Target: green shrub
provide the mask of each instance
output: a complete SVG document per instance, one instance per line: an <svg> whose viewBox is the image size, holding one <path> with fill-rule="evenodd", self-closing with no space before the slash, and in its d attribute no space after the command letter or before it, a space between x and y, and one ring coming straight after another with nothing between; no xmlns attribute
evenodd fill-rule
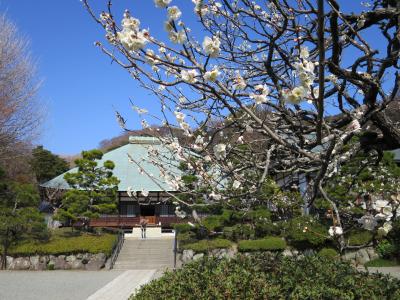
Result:
<svg viewBox="0 0 400 300"><path fill-rule="evenodd" d="M179 242L178 244L180 249L181 249L185 246L184 245L196 242L197 241L195 232L189 231L188 232L180 233L177 236L177 238Z"/></svg>
<svg viewBox="0 0 400 300"><path fill-rule="evenodd" d="M376 249L378 253L381 258L389 258L393 256L396 252L396 246L391 243L387 240L381 240L376 247Z"/></svg>
<svg viewBox="0 0 400 300"><path fill-rule="evenodd" d="M266 236L277 236L281 235L281 228L278 223L273 222L269 220L265 220L267 221L260 221L256 223L255 224L254 229L255 237L258 238Z"/></svg>
<svg viewBox="0 0 400 300"><path fill-rule="evenodd" d="M305 216L293 218L293 219L286 223L287 236L290 243L297 248L312 248L322 246L325 244L328 238L328 229L314 218Z"/></svg>
<svg viewBox="0 0 400 300"><path fill-rule="evenodd" d="M340 255L339 254L335 249L331 248L322 248L318 253L319 256L329 258L336 258Z"/></svg>
<svg viewBox="0 0 400 300"><path fill-rule="evenodd" d="M39 243L34 241L25 241L11 248L9 254L15 256L29 256L38 254L43 255L64 255L79 253L104 253L109 256L117 240L117 235L106 233L108 234L97 235L86 233L81 233L77 231L73 232L67 232L64 230L58 230L53 232L53 234L48 242L43 242Z"/></svg>
<svg viewBox="0 0 400 300"><path fill-rule="evenodd" d="M246 256L239 255L233 259L223 259L207 258L187 264L183 268L173 272L168 272L162 277L143 286L130 300L158 300L181 299L191 300L206 299L246 299L253 300L276 299L400 299L400 281L381 274L371 274L359 272L348 264L339 260L328 259L316 256L305 257L300 259L279 257L272 258L267 255Z"/></svg>
<svg viewBox="0 0 400 300"><path fill-rule="evenodd" d="M369 262L363 265L366 267L389 267L398 266L399 264L398 262L391 260L384 259L380 258L369 261Z"/></svg>
<svg viewBox="0 0 400 300"><path fill-rule="evenodd" d="M284 250L287 246L285 241L282 239L278 237L265 237L267 238L256 240L244 240L239 242L238 245L238 250L242 252L261 251L271 251Z"/></svg>
<svg viewBox="0 0 400 300"><path fill-rule="evenodd" d="M173 224L173 228L178 231L180 232L178 233L185 233L190 231L194 229L193 227L186 223L175 223L177 224Z"/></svg>
<svg viewBox="0 0 400 300"><path fill-rule="evenodd" d="M252 239L255 235L255 232L249 224L239 224L229 227L224 227L223 231L224 237L233 241Z"/></svg>
<svg viewBox="0 0 400 300"><path fill-rule="evenodd" d="M222 230L224 223L224 218L219 215L212 215L203 219L202 223L207 230L210 231L218 231Z"/></svg>
<svg viewBox="0 0 400 300"><path fill-rule="evenodd" d="M248 214L248 218L253 221L265 220L269 220L271 217L271 211L265 208L256 208L258 209L251 210Z"/></svg>
<svg viewBox="0 0 400 300"><path fill-rule="evenodd" d="M366 230L361 230L363 231L354 231L350 232L347 238L348 240L348 244L351 246L358 246L365 245L372 241L373 236L371 232Z"/></svg>
<svg viewBox="0 0 400 300"><path fill-rule="evenodd" d="M214 249L230 248L233 245L231 241L224 239L214 239L212 240L201 240L197 242L188 244L182 246L182 249L190 249L197 253L200 252L204 253Z"/></svg>

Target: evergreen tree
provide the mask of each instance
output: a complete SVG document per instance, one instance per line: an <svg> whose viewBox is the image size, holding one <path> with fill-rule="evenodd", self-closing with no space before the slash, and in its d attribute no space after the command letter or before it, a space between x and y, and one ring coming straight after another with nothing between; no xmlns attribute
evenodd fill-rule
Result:
<svg viewBox="0 0 400 300"><path fill-rule="evenodd" d="M52 153L48 150L44 149L43 146L38 146L32 150L32 158L30 162L31 167L36 177L38 183L43 183L67 171L69 168L67 161Z"/></svg>
<svg viewBox="0 0 400 300"><path fill-rule="evenodd" d="M40 199L36 187L31 184L22 184L14 182L10 182L5 176L3 171L0 169L0 242L2 249L2 262L1 267L6 268L6 258L9 248L13 245L25 238L36 239L44 239L48 237L48 234L44 220L37 207L38 207Z"/></svg>
<svg viewBox="0 0 400 300"><path fill-rule="evenodd" d="M102 158L103 154L100 150L82 151L82 158L75 160L75 163L78 168L77 172L65 174L64 178L73 189L66 192L63 197L61 207L57 212L57 218L64 221L70 221L85 220L97 217L102 214L107 214L116 212L116 196L119 180L113 175L112 171L115 166L113 162L108 160L104 162L102 166L98 166L98 161Z"/></svg>

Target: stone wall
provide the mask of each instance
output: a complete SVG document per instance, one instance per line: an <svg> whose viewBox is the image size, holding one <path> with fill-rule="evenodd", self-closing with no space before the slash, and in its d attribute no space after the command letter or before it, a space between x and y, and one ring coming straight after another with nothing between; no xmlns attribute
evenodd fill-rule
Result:
<svg viewBox="0 0 400 300"><path fill-rule="evenodd" d="M342 260L346 260L355 265L362 265L366 263L371 260L379 258L379 256L373 247L369 247L350 252L349 252L341 256ZM238 252L236 248L231 248L227 249L215 249L210 251L207 255L209 256L221 258L231 258L235 256ZM197 253L189 249L190 250L185 250L180 254L179 259L183 264L190 262L190 261L199 259L203 257L205 253ZM283 250L282 255L287 256L295 256L297 257L314 255L318 252L312 249L308 249L301 251L294 249L288 249ZM276 252L271 252L271 254L276 254ZM251 253L243 253L246 255ZM273 257L273 255L270 256Z"/></svg>
<svg viewBox="0 0 400 300"><path fill-rule="evenodd" d="M103 253L94 254L86 253L70 255L60 255L56 256L52 255L21 257L15 257L7 256L7 270L35 270L39 271L44 270L84 270L95 271L104 268L109 269L110 263L107 259L107 256Z"/></svg>

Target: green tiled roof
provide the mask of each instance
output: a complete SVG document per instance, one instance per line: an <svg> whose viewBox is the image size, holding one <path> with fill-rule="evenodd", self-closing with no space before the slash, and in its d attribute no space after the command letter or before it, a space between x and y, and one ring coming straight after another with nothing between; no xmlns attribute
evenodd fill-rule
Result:
<svg viewBox="0 0 400 300"><path fill-rule="evenodd" d="M150 163L148 151L149 147L155 148L160 154L158 161L161 164L171 172L178 175L182 173L178 168L179 163L175 158L174 154L158 142L158 140L151 137L135 137L130 137L130 143L105 153L102 158L98 163L99 167L105 160L110 160L114 162L115 166L113 173L120 181L118 188L119 191L127 191L128 187L131 187L133 191L140 191L143 189L149 191L174 191L174 189L166 183L160 176L159 168ZM64 179L64 173L43 184L42 187L65 189L71 188ZM145 174L141 174L137 165L128 161L128 154L149 174L154 175L153 179ZM78 168L74 168L66 172L76 172ZM157 185L154 181L158 183Z"/></svg>

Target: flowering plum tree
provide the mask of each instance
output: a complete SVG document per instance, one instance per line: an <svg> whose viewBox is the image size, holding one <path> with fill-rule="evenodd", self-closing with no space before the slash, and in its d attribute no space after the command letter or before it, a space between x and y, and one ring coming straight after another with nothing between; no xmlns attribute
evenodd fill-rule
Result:
<svg viewBox="0 0 400 300"><path fill-rule="evenodd" d="M238 0L193 0L194 15L184 15L178 7L179 1L155 0L155 9L165 9L164 27L170 40L163 41L141 26L141 22L126 9L121 18L113 14L110 0L106 12L96 13L88 0L83 0L84 5L96 22L104 28L107 42L96 42L102 51L121 66L160 102L165 125L175 129L176 122L190 142L183 145L172 135L159 137L196 176L197 190L188 189L180 177L169 173L160 166L164 178L183 193L194 194L200 191L206 203L228 201L234 197L249 205L257 201L256 196L269 177L284 178L293 175L305 183L304 196L308 207L312 206L319 194L332 205L335 220L329 233L339 237L343 232L340 212L344 205L327 192L325 187L332 177L337 176L340 168L361 151L370 154L374 161L381 158L384 150L400 148L400 129L386 116L385 109L397 99L399 83L400 19L400 2L393 0L378 0L366 1L351 7L348 1L326 0L280 0L260 1ZM186 23L191 17L198 19L203 35L196 36ZM142 125L147 128L146 111L133 105L142 119ZM125 119L118 114L121 126L126 129ZM189 206L192 202L176 198ZM395 206L393 198L386 203ZM357 12L353 12L354 6L358 5Z"/></svg>

